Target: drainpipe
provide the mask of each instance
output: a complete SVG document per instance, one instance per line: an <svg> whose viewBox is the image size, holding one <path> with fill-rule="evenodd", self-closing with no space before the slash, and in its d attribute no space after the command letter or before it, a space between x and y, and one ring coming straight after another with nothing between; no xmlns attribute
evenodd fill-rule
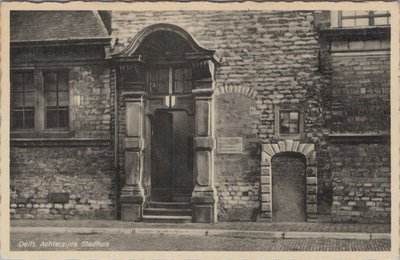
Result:
<svg viewBox="0 0 400 260"><path fill-rule="evenodd" d="M119 193L118 195L119 189L119 178L118 147L119 142L118 133L119 129L118 128L118 96L118 90L116 75L117 73L115 64L113 62L112 66L113 70L113 75L114 93L114 125L115 123L114 130L114 167L116 171L115 174L115 218L117 221L118 217L118 209L119 203L118 204Z"/></svg>

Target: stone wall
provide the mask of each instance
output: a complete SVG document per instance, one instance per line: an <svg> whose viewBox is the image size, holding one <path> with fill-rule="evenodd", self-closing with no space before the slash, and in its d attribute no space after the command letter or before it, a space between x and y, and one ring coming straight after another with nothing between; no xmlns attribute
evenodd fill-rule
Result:
<svg viewBox="0 0 400 260"><path fill-rule="evenodd" d="M114 149L109 137L113 135L111 124L111 111L110 66L100 59L105 56L100 53L95 58L100 60L92 61L76 61L70 57L58 57L56 64L49 64L56 60L50 60L48 65L31 63L38 71L57 68L69 70L70 106L70 128L66 131L35 131L23 133L11 133L10 175L11 193L11 218L60 219L69 219L73 218L82 219L92 218L105 219L114 219L116 196L114 156ZM27 65L14 61L13 68L23 67ZM35 57L39 60L44 57ZM61 199L54 198L60 195Z"/></svg>
<svg viewBox="0 0 400 260"><path fill-rule="evenodd" d="M113 12L113 33L115 48L121 48L127 45L134 36L142 29L153 24L162 23L170 23L181 27L186 30L205 48L215 50L222 54L221 65L217 67L215 78L217 87L228 88L239 86L253 89L258 92L256 99L256 109L261 112L260 120L257 126L258 134L262 140L267 141L274 137L274 105L287 103L300 105L303 101L307 100L305 113L307 120L305 130L309 139L318 136L318 130L322 124L324 112L319 109L321 101L321 88L326 86L326 78L318 72L318 56L319 50L318 37L313 24L313 12L305 11L274 12L270 11L178 11L143 12Z"/></svg>
<svg viewBox="0 0 400 260"><path fill-rule="evenodd" d="M72 97L70 111L74 117L74 124L71 130L74 132L73 137L100 138L110 138L111 105L112 106L111 102L110 75L110 69L108 65L102 64L98 65L86 65L70 67L70 92L72 92Z"/></svg>
<svg viewBox="0 0 400 260"><path fill-rule="evenodd" d="M318 35L314 27L314 13L309 11L284 12L268 11L172 11L146 12L119 11L113 13L112 19L113 33L113 48L124 49L139 31L148 26L159 23L170 23L181 27L187 31L205 48L215 50L222 54L221 64L216 68L215 85L217 92L251 93L253 105L245 105L250 111L241 112L229 122L221 120L233 115L225 108L238 102L241 106L243 97L232 94L222 94L216 98L216 136L244 136L244 141L250 145L243 155L220 155L216 153L215 164L215 178L218 191L219 203L218 207L220 220L255 220L260 203L259 184L260 147L254 144L265 142L277 142L281 139L275 131L275 107L288 105L304 112L304 134L301 141L305 143L317 143L317 154L322 153L317 165L325 169L321 170L322 178L318 178L319 184L318 194L330 194L331 184L326 178L330 178L329 169L326 165L326 153L325 143L319 144L325 125L326 108L320 105L324 102L328 79L319 69L319 48ZM120 184L123 185L124 173L124 159L122 147L125 126L123 102L119 101L119 167ZM326 214L330 213L331 197L318 200ZM228 129L220 130L228 124L239 126L243 131Z"/></svg>
<svg viewBox="0 0 400 260"><path fill-rule="evenodd" d="M260 173L259 169L260 161L260 147L254 129L259 117L257 114L251 114L252 108L254 108L254 99L240 94L230 93L217 95L215 102L215 138L226 137L241 137L243 141L243 152L240 154L227 154L219 153L217 148L215 159L215 166L216 186L219 200L218 207L218 218L220 221L227 220L232 221L241 220L245 221L257 219L260 207Z"/></svg>
<svg viewBox="0 0 400 260"><path fill-rule="evenodd" d="M11 147L10 176L11 188L11 218L59 219L85 219L89 218L108 219L114 219L114 206L115 200L113 158L112 153L108 146L100 147L56 147ZM52 193L65 193L66 197L59 201L52 199Z"/></svg>

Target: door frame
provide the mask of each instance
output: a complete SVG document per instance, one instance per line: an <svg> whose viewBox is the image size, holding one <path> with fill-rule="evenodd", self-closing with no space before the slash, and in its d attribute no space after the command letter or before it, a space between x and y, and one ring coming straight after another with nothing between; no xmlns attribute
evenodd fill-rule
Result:
<svg viewBox="0 0 400 260"><path fill-rule="evenodd" d="M317 165L315 145L312 143L301 143L297 140L284 140L277 143L272 143L262 144L261 159L261 177L260 175L261 196L260 207L261 205L260 219L261 221L272 222L272 177L271 160L274 155L283 152L294 152L303 154L306 159L306 206L307 222L311 222L316 221L317 215Z"/></svg>

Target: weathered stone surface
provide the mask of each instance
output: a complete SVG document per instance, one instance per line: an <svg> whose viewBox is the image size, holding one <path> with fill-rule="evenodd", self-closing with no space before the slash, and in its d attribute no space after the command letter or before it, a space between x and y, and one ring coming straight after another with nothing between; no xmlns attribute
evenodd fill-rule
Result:
<svg viewBox="0 0 400 260"><path fill-rule="evenodd" d="M104 210L109 210L114 211L115 206L114 187L115 183L114 176L112 151L108 148L100 147L57 147L29 147L27 148L11 148L11 169L10 174L11 188L11 202L17 201L22 202L23 207L16 208L15 213L11 213L11 217L32 218L39 219L51 213L58 216L74 215L74 209L87 209L87 214L81 218L96 218L95 211L90 208L99 203L105 203ZM49 191L59 193L69 193L69 200L65 203L49 203ZM112 213L109 218L114 218ZM31 215L23 215L28 212ZM22 213L23 209L27 211Z"/></svg>
<svg viewBox="0 0 400 260"><path fill-rule="evenodd" d="M380 222L386 223L390 222L390 189L386 189L390 186L390 148L387 144L342 145L335 145L332 150L333 196L332 214L333 220L337 222L350 221L365 223Z"/></svg>

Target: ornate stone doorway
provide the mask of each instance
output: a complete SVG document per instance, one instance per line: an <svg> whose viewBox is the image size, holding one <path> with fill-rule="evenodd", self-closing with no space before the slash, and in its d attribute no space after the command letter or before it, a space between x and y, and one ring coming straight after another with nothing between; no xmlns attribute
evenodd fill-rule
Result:
<svg viewBox="0 0 400 260"><path fill-rule="evenodd" d="M146 200L176 200L179 192L185 196L190 195L193 222L216 222L216 195L213 179L212 167L214 143L212 128L212 118L211 107L214 88L214 70L219 61L219 55L214 51L201 47L188 32L177 26L168 24L155 24L140 31L125 49L112 55L116 69L117 87L121 96L118 97L122 110L126 132L123 140L125 176L125 183L121 191L121 219L129 221L141 221L143 214L143 206ZM184 135L179 132L179 128L186 129ZM160 164L156 161L162 157Z"/></svg>

